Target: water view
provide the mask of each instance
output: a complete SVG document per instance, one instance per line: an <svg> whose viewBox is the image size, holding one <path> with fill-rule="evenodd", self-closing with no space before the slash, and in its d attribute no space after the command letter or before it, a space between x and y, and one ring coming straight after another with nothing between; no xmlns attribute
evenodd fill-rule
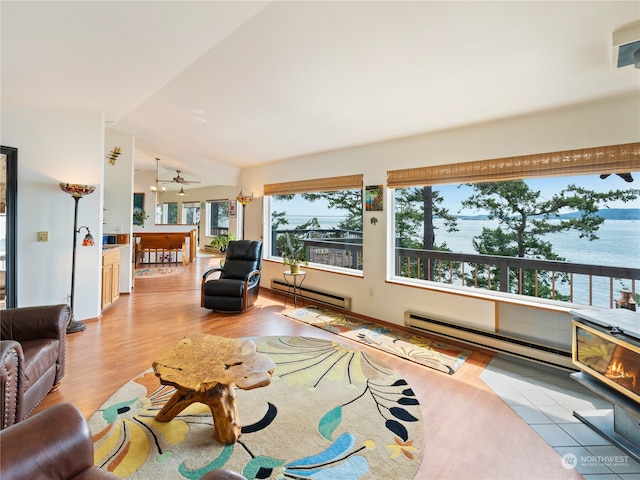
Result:
<svg viewBox="0 0 640 480"><path fill-rule="evenodd" d="M614 220L606 219L598 234L599 240L591 241L579 238L578 232L564 232L550 235L546 238L553 246L554 251L571 263L578 263L622 267L640 268L640 220ZM473 252L472 238L480 234L483 228L495 228L498 221L482 219L459 219L458 224L459 231L454 233L446 233L442 221L436 219L436 243L446 242L449 248L455 252ZM593 305L609 308L609 279L595 277L593 284ZM589 305L588 278L577 275L574 279L574 295L575 303ZM320 216L315 216L324 230L336 228L343 217L337 216ZM310 215L292 215L286 217L289 223L285 228L293 229L311 220L314 216ZM630 284L622 284L618 281L614 281L613 289L615 299L622 287L631 288ZM568 288L558 287L559 291L568 294Z"/></svg>

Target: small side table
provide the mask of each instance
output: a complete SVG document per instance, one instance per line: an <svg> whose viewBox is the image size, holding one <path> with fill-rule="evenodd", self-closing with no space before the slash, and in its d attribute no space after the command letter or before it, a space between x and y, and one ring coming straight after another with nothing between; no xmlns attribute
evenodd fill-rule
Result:
<svg viewBox="0 0 640 480"><path fill-rule="evenodd" d="M297 296L301 294L301 287L303 282L306 277L306 271L300 270L296 273L294 273L289 270L283 272L284 279L287 284L288 288L288 292L285 298L285 306L290 295L293 293L294 307L297 307Z"/></svg>

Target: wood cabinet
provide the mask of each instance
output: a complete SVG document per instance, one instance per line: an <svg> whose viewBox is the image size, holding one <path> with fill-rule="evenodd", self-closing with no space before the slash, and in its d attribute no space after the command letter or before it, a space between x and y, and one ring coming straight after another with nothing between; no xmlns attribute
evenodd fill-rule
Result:
<svg viewBox="0 0 640 480"><path fill-rule="evenodd" d="M111 248L103 251L102 260L102 295L101 308L103 309L118 299L120 294L120 252L118 248Z"/></svg>

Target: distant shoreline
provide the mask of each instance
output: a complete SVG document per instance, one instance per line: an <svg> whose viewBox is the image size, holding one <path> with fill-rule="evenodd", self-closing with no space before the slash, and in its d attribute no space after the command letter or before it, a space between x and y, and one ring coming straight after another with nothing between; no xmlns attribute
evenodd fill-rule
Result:
<svg viewBox="0 0 640 480"><path fill-rule="evenodd" d="M607 220L632 220L630 221L640 220L640 208L630 208L628 209L614 208L612 209L603 209L598 211L596 215ZM488 220L488 215L454 215L455 218L461 220ZM559 215L560 216L550 219L560 219L558 220L578 218L580 214L577 212L572 212Z"/></svg>

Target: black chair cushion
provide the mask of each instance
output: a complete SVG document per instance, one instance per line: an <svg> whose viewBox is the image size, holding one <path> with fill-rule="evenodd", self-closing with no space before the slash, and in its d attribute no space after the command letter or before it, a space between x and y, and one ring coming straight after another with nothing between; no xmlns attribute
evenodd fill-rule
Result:
<svg viewBox="0 0 640 480"><path fill-rule="evenodd" d="M206 282L204 286L204 296L242 297L244 288L243 281L235 279L230 279L222 278L218 280Z"/></svg>

